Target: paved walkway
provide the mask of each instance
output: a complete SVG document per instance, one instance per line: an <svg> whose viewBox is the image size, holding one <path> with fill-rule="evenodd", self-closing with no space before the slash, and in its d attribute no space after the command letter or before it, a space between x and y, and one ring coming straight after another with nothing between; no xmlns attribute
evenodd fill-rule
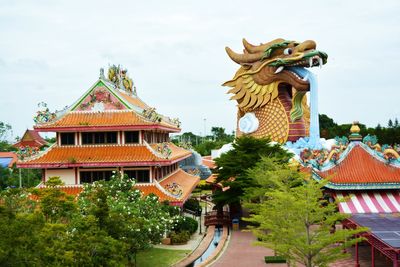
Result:
<svg viewBox="0 0 400 267"><path fill-rule="evenodd" d="M210 266L215 267L245 267L249 266L254 267L266 267L266 264L264 260L264 256L270 256L274 255L273 251L269 249L263 247L257 246L253 246L252 243L255 239L251 232L232 231L232 233L228 246L221 256L215 263ZM273 267L286 267L286 264L274 264Z"/></svg>
<svg viewBox="0 0 400 267"><path fill-rule="evenodd" d="M264 267L268 266L279 267L286 267L286 264L273 264L267 265L264 261L264 256L274 255L273 250L266 248L252 245L255 239L251 232L233 231L228 245L226 249L223 253L211 266L214 267L245 267L249 266L254 267ZM360 267L371 267L371 247L367 244L365 245L359 246L359 256ZM354 247L347 250L352 255L348 259L342 260L331 264L330 267L350 267L355 266L354 255ZM380 255L378 251L375 251L375 267L385 267L392 266L392 262L382 255ZM296 265L300 267L304 265L298 264Z"/></svg>

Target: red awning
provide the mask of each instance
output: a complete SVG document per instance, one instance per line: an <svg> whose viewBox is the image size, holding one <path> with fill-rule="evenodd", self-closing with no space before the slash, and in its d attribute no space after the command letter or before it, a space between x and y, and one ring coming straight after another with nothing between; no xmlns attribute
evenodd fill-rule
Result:
<svg viewBox="0 0 400 267"><path fill-rule="evenodd" d="M338 206L341 213L353 214L360 213L396 213L400 212L400 192L398 191L391 192L390 190L386 192L358 192L354 193L350 192L336 192L334 195L335 198L343 202L339 202Z"/></svg>

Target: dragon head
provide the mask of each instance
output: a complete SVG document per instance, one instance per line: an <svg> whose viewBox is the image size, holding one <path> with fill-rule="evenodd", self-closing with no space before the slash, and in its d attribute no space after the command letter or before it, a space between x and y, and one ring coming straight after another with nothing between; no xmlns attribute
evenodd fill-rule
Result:
<svg viewBox="0 0 400 267"><path fill-rule="evenodd" d="M245 112L254 110L267 104L278 96L278 87L284 87L291 90L290 94L298 93L302 96L297 98L301 100L306 92L311 88L307 77L302 77L289 68L292 67L306 67L321 66L327 62L327 54L323 52L316 50L316 44L313 40L308 40L301 43L282 39L276 39L270 42L256 46L249 43L243 38L244 54L239 54L226 47L226 51L232 60L241 65L241 67L236 73L233 79L222 84L233 88L227 92L235 95L230 99L237 100L239 109Z"/></svg>

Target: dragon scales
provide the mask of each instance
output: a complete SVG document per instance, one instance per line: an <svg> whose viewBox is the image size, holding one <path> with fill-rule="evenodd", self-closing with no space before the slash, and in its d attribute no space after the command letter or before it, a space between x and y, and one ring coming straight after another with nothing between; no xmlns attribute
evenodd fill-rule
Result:
<svg viewBox="0 0 400 267"><path fill-rule="evenodd" d="M226 51L231 59L241 65L233 78L222 85L232 88L227 92L234 94L231 99L238 102L237 136L247 134L256 137L268 137L273 141L284 143L288 141L295 141L309 134L310 124L310 110L307 104L306 94L310 89L310 77L304 68L308 67L321 66L327 62L327 54L316 49L316 42L308 40L301 43L280 39L276 39L270 42L256 46L249 43L243 38L244 54L239 54L234 52L227 46Z"/></svg>

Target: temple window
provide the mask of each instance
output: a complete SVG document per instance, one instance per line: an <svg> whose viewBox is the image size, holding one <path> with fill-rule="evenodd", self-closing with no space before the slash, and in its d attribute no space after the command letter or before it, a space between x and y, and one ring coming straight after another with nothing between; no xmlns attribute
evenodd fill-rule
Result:
<svg viewBox="0 0 400 267"><path fill-rule="evenodd" d="M60 133L60 137L61 145L75 145L75 133Z"/></svg>
<svg viewBox="0 0 400 267"><path fill-rule="evenodd" d="M129 144L130 143L139 143L139 131L125 131L125 143Z"/></svg>
<svg viewBox="0 0 400 267"><path fill-rule="evenodd" d="M108 181L112 175L112 171L81 171L80 174L80 182L81 184L86 183L92 183L96 181L103 180L104 180Z"/></svg>
<svg viewBox="0 0 400 267"><path fill-rule="evenodd" d="M117 132L83 132L82 135L82 144L116 144L117 142Z"/></svg>
<svg viewBox="0 0 400 267"><path fill-rule="evenodd" d="M135 179L137 183L150 183L150 174L149 170L124 170L124 174L126 174L129 178L134 179Z"/></svg>

